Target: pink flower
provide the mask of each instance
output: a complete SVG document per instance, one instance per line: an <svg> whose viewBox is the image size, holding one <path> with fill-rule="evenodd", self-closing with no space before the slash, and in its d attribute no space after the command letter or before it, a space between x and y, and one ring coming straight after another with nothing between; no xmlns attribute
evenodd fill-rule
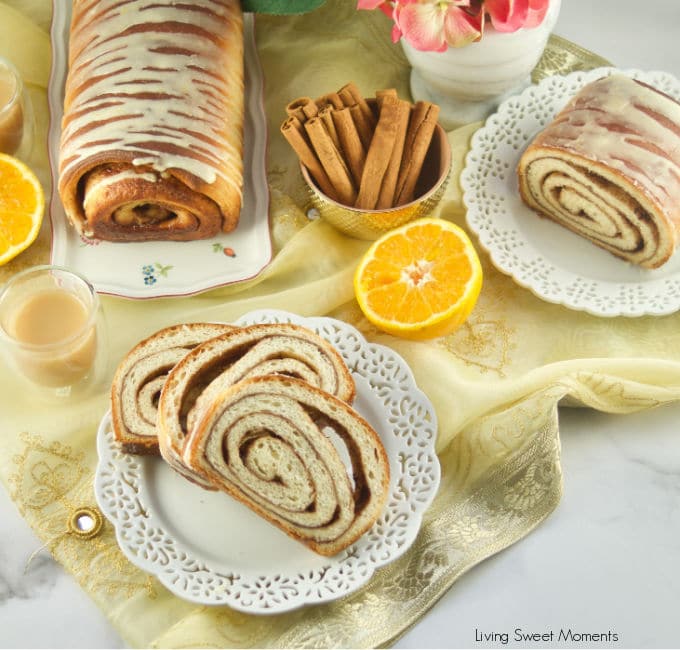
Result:
<svg viewBox="0 0 680 650"><path fill-rule="evenodd" d="M390 2L386 0L358 0L357 5L357 9L372 10L379 9L389 17L392 18L392 7Z"/></svg>
<svg viewBox="0 0 680 650"><path fill-rule="evenodd" d="M513 32L520 28L528 16L529 0L485 0L485 10L489 17L494 28L500 32Z"/></svg>
<svg viewBox="0 0 680 650"><path fill-rule="evenodd" d="M549 0L485 0L484 4L486 13L490 16L493 27L500 32L514 32L523 27L530 28L539 25L542 21L548 8Z"/></svg>
<svg viewBox="0 0 680 650"><path fill-rule="evenodd" d="M549 0L529 0L529 10L526 22L523 26L525 28L532 28L540 25L543 21L549 7Z"/></svg>
<svg viewBox="0 0 680 650"><path fill-rule="evenodd" d="M500 32L514 32L521 28L534 28L542 22L547 11L550 0L357 0L357 9L379 9L393 20L392 38L394 43L403 38L418 50L443 51L450 47L461 47L481 39L483 35L485 19L488 15L493 27Z"/></svg>
<svg viewBox="0 0 680 650"><path fill-rule="evenodd" d="M438 0L434 2L422 0L408 3L395 9L393 16L405 40L418 50L444 51L449 47L460 47L481 39L483 14L479 10L475 11L471 6L471 0Z"/></svg>

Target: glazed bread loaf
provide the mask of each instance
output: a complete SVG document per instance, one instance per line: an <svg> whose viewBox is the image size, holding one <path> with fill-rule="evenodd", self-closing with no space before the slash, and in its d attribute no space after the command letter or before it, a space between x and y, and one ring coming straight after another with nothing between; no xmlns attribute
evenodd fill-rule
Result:
<svg viewBox="0 0 680 650"><path fill-rule="evenodd" d="M383 445L373 428L345 402L298 378L279 375L268 375L244 380L226 388L203 410L196 424L188 435L182 456L184 464L211 484L239 500L292 537L302 542L321 555L330 556L340 552L355 541L374 524L382 511L389 490L389 465Z"/></svg>
<svg viewBox="0 0 680 650"><path fill-rule="evenodd" d="M205 342L192 350L171 370L164 384L158 405L158 436L161 455L173 467L181 472L185 466L182 459L187 437L205 409L228 387L253 376L281 374L298 378L346 402L351 402L355 394L354 381L341 356L330 343L307 328L292 324L270 323L238 328Z"/></svg>
<svg viewBox="0 0 680 650"><path fill-rule="evenodd" d="M676 248L680 226L680 103L646 84L616 72L586 85L530 144L520 158L518 172L520 194L524 202L541 215L555 221L622 259L645 268L657 268L668 260Z"/></svg>
<svg viewBox="0 0 680 650"><path fill-rule="evenodd" d="M188 323L162 329L135 345L120 362L115 372L111 388L111 405L114 436L125 452L139 454L159 454L156 424L157 418L157 404L168 373L189 351L201 343L233 329L230 325L208 323Z"/></svg>
<svg viewBox="0 0 680 650"><path fill-rule="evenodd" d="M242 15L239 0L203 0L159 3L152 0L73 0L59 163L58 188L68 219L83 236L116 241L165 240L195 240L234 230L238 222L242 201L244 93L243 32Z"/></svg>

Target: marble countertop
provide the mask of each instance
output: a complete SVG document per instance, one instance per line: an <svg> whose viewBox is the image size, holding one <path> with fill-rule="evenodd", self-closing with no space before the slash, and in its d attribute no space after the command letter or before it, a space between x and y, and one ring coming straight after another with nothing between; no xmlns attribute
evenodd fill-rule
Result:
<svg viewBox="0 0 680 650"><path fill-rule="evenodd" d="M601 634L600 643L582 643L580 647L677 647L680 637L677 613L680 608L680 423L680 403L643 413L624 416L607 415L587 410L560 410L564 496L556 511L527 538L479 565L458 580L436 606L395 644L398 648L579 647L578 642L558 642L559 630L570 630L574 634ZM4 490L0 489L0 648L123 648L124 644L89 598L46 552L38 553L25 574L26 559L41 545L12 505ZM664 70L680 77L680 51L676 45L680 30L680 2L676 0L649 0L643 3L630 0L563 0L556 33L604 56L623 69ZM529 643L516 635L536 633L546 635L539 643Z"/></svg>

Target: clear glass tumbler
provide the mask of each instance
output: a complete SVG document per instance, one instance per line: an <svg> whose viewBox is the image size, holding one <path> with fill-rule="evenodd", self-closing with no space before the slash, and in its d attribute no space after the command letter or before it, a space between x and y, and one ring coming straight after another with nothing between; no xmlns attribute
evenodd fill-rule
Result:
<svg viewBox="0 0 680 650"><path fill-rule="evenodd" d="M32 151L34 126L32 106L20 74L10 61L0 56L0 152L20 158L26 159Z"/></svg>
<svg viewBox="0 0 680 650"><path fill-rule="evenodd" d="M16 373L25 378L31 385L44 393L58 397L66 397L76 394L81 395L99 383L106 360L107 347L104 318L98 295L91 284L82 276L60 266L44 265L30 268L13 276L0 292L0 336L8 363L12 364Z"/></svg>

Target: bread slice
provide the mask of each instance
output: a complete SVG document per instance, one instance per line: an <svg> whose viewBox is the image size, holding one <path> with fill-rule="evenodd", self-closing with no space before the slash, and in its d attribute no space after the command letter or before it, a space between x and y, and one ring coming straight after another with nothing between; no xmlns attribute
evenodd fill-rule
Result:
<svg viewBox="0 0 680 650"><path fill-rule="evenodd" d="M213 323L188 323L163 328L134 346L120 362L115 372L111 388L111 405L114 436L125 452L137 454L159 454L156 424L158 399L168 373L191 349L209 339L235 329L229 325Z"/></svg>
<svg viewBox="0 0 680 650"><path fill-rule="evenodd" d="M200 412L214 400L226 387L250 377L274 374L282 374L296 377L329 393L346 402L351 402L355 395L354 381L341 355L329 342L308 328L293 324L266 323L235 329L198 346L185 356L169 374L163 388L159 403L159 447L161 454L170 465L181 471L183 466L182 457L185 439L198 419Z"/></svg>
<svg viewBox="0 0 680 650"><path fill-rule="evenodd" d="M375 523L382 511L388 495L390 476L389 464L384 447L376 431L347 403L298 378L279 375L267 375L243 380L222 390L202 411L197 422L184 440L183 463L208 483L236 498L289 535L323 556L335 555L353 543Z"/></svg>

